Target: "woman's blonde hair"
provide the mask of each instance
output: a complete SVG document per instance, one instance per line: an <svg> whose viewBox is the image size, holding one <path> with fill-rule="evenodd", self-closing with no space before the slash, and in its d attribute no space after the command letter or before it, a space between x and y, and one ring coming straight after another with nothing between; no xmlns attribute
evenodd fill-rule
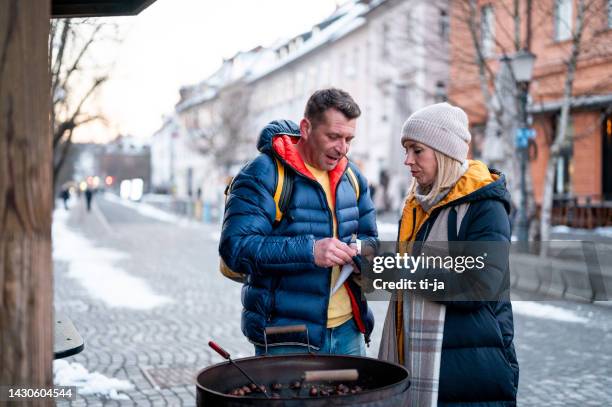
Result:
<svg viewBox="0 0 612 407"><path fill-rule="evenodd" d="M430 189L425 196L425 200L428 202L432 202L440 194L443 189L452 188L463 174L464 170L461 163L455 159L448 156L434 149L434 152L437 163L437 171L435 179ZM409 196L411 197L415 194L417 186L416 179L413 178L409 191L410 191Z"/></svg>

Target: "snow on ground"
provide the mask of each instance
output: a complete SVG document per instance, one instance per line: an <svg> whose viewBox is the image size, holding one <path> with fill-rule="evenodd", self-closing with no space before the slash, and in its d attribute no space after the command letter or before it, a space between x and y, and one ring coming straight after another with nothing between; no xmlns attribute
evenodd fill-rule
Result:
<svg viewBox="0 0 612 407"><path fill-rule="evenodd" d="M575 312L551 305L538 303L531 301L512 301L512 305L513 313L536 318L554 320L563 322L580 323L587 323L589 319L577 315Z"/></svg>
<svg viewBox="0 0 612 407"><path fill-rule="evenodd" d="M112 193L105 193L104 198L112 202L134 210L143 216L151 218L160 221L174 224L181 227L194 228L202 227L202 222L195 221L166 211L144 202L135 202L124 199Z"/></svg>
<svg viewBox="0 0 612 407"><path fill-rule="evenodd" d="M569 233L582 234L596 234L601 236L608 237L612 238L612 227L598 227L591 230L589 229L572 228L567 226L562 225L559 225L551 227L551 232L554 233L565 234Z"/></svg>
<svg viewBox="0 0 612 407"><path fill-rule="evenodd" d="M97 247L89 240L68 228L66 224L69 214L62 209L58 209L54 212L53 221L53 259L68 262L68 276L77 280L89 293L93 297L101 300L110 306L146 310L171 302L170 298L156 294L142 279L130 275L115 264L120 261L128 258L128 254L112 249L101 247Z"/></svg>
<svg viewBox="0 0 612 407"><path fill-rule="evenodd" d="M178 223L180 219L178 216L172 214L145 203L139 202L139 203L123 199L114 194L110 193L105 193L104 198L114 203L116 203L137 211L141 215L161 221L171 223Z"/></svg>
<svg viewBox="0 0 612 407"><path fill-rule="evenodd" d="M58 386L76 386L78 393L84 396L91 395L95 395L114 400L129 400L129 396L118 392L132 390L134 387L132 383L128 381L114 378L110 378L96 372L91 373L79 363L71 363L60 359L53 362L54 383Z"/></svg>
<svg viewBox="0 0 612 407"><path fill-rule="evenodd" d="M379 236L383 237L388 236L393 236L394 241L396 237L398 232L398 223L382 222L377 222L377 228Z"/></svg>

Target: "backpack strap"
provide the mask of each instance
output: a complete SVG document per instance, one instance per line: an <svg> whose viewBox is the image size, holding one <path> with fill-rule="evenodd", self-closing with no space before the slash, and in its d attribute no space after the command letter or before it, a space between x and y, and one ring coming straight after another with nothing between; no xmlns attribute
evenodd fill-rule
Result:
<svg viewBox="0 0 612 407"><path fill-rule="evenodd" d="M274 198L276 209L275 222L279 223L282 219L288 208L293 188L294 180L294 175L291 170L287 170L283 164L278 158L274 157L277 171L277 180L275 189Z"/></svg>
<svg viewBox="0 0 612 407"><path fill-rule="evenodd" d="M357 180L357 178L354 172L350 166L347 167L346 174L348 179L355 192L357 200L358 202L360 195L360 191L359 184Z"/></svg>
<svg viewBox="0 0 612 407"><path fill-rule="evenodd" d="M294 174L290 171L286 171L284 166L278 158L274 157L277 175L275 190L273 198L275 202L276 211L275 218L275 224L281 221L285 213L288 208L289 202L292 192L294 180ZM236 177L232 177L226 186L224 192L226 203L233 187L234 181Z"/></svg>

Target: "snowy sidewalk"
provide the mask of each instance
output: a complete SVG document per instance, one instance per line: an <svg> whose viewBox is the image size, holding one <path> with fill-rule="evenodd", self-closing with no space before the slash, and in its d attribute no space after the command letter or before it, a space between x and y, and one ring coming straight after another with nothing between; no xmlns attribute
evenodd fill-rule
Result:
<svg viewBox="0 0 612 407"><path fill-rule="evenodd" d="M60 208L55 212L54 223L55 308L71 319L85 340L85 348L82 353L56 363L56 381L65 380L71 383L80 383L78 400L70 405L195 405L194 375L200 369L222 360L207 347L207 340L216 339L237 358L251 355L252 347L240 332L240 286L226 279L218 278L217 261L217 244L211 227L175 224L143 216L133 210L97 197L93 211L88 214L80 203L67 212Z"/></svg>

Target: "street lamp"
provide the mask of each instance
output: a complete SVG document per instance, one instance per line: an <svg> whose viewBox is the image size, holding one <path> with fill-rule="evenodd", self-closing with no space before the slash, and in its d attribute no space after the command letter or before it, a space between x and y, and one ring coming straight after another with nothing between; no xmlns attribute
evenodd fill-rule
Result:
<svg viewBox="0 0 612 407"><path fill-rule="evenodd" d="M519 95L520 123L516 136L516 147L520 157L520 174L521 202L519 210L518 230L517 235L520 242L528 242L529 221L527 215L528 211L527 198L526 175L526 170L528 158L528 147L529 139L534 137L534 130L528 126L528 114L527 110L529 91L529 87L533 74L533 67L535 62L536 56L532 53L526 50L521 50L511 57L510 61L513 75L520 93Z"/></svg>
<svg viewBox="0 0 612 407"><path fill-rule="evenodd" d="M521 50L511 57L511 64L514 77L517 83L525 83L529 84L532 79L533 71L533 67L535 62L536 56L532 53L526 50Z"/></svg>

